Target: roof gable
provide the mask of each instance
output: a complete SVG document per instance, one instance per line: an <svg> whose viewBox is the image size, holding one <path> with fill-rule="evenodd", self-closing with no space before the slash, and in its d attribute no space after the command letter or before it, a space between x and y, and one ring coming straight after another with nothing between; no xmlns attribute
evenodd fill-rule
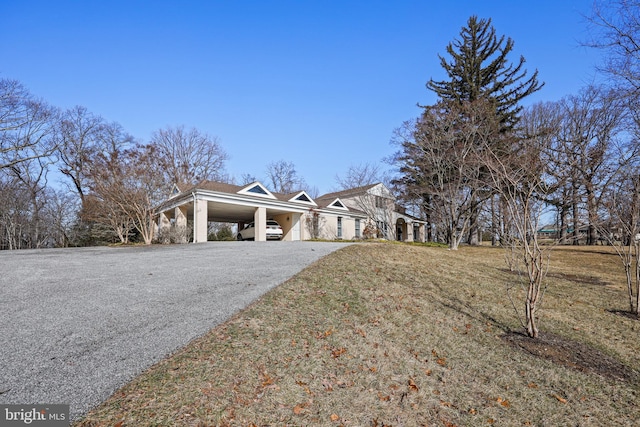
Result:
<svg viewBox="0 0 640 427"><path fill-rule="evenodd" d="M339 209L347 211L349 210L342 202L339 198L336 198L335 200L330 203L327 207L332 208Z"/></svg>
<svg viewBox="0 0 640 427"><path fill-rule="evenodd" d="M277 198L263 185L257 181L248 185L237 192L239 194L249 195L254 196L263 197L273 199Z"/></svg>
<svg viewBox="0 0 640 427"><path fill-rule="evenodd" d="M292 198L288 199L288 201L294 202L303 203L315 206L317 206L317 205L311 197L304 191L300 191L300 192L295 194Z"/></svg>

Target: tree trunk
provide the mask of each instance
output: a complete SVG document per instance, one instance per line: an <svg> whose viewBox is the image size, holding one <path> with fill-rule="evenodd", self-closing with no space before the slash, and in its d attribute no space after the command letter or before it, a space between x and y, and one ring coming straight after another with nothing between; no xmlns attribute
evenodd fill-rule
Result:
<svg viewBox="0 0 640 427"><path fill-rule="evenodd" d="M635 286L636 295L635 308L635 314L640 317L640 243L636 241L635 244ZM633 307L632 308L632 312L634 312Z"/></svg>
<svg viewBox="0 0 640 427"><path fill-rule="evenodd" d="M535 305L530 298L527 298L525 306L527 335L532 338L537 338L539 333L536 322L535 315Z"/></svg>
<svg viewBox="0 0 640 427"><path fill-rule="evenodd" d="M472 208L469 222L468 241L469 245L475 246L479 245L479 205L476 205Z"/></svg>
<svg viewBox="0 0 640 427"><path fill-rule="evenodd" d="M599 220L598 221L597 202L592 183L586 186L587 200L587 204L588 226L587 245L595 245L598 240L598 233L597 228Z"/></svg>
<svg viewBox="0 0 640 427"><path fill-rule="evenodd" d="M572 204L572 210L573 220L572 218L573 226L573 245L579 245L579 210L577 198L577 189L574 188L574 192Z"/></svg>
<svg viewBox="0 0 640 427"><path fill-rule="evenodd" d="M498 240L499 220L497 211L496 206L495 196L491 198L491 246L498 246Z"/></svg>

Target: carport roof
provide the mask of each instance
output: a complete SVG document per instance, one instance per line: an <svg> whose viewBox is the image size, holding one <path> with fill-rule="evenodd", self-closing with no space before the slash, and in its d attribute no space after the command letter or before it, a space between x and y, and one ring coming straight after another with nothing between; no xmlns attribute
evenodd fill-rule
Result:
<svg viewBox="0 0 640 427"><path fill-rule="evenodd" d="M265 206L271 214L297 211L304 212L310 209L318 209L323 212L340 215L345 214L357 217L367 217L364 212L345 205L339 198L322 196L314 200L304 191L300 191L286 194L269 191L264 185L257 181L243 186L215 181L204 180L196 184L179 184L175 185L170 198L157 207L157 212L165 212L178 206L187 204L187 214L192 215L194 207L192 201L196 194L215 205L214 209L209 211L209 221L219 221L228 222L239 218L245 220L251 217L253 210L256 206Z"/></svg>
<svg viewBox="0 0 640 427"><path fill-rule="evenodd" d="M277 200L285 202L292 201L298 198L297 202L306 202L315 205L315 203L311 197L302 190L287 194L274 192L269 191L264 185L257 181L243 186L215 181L204 180L195 185L189 184L183 184L175 185L178 191L173 197L192 193L197 190L202 190L232 194L240 194L272 197ZM257 187L261 188L261 192L252 194L251 189Z"/></svg>

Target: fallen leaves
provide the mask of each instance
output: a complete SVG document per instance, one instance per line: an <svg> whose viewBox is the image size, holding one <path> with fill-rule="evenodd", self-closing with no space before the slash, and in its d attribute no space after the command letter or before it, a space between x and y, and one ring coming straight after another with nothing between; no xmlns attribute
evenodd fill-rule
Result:
<svg viewBox="0 0 640 427"><path fill-rule="evenodd" d="M313 400L309 400L309 401L298 404L294 406L293 411L295 415L300 415L304 413L306 408L307 408L311 405L312 401Z"/></svg>
<svg viewBox="0 0 640 427"><path fill-rule="evenodd" d="M347 352L346 348L342 347L338 348L336 348L332 349L331 354L332 357L335 358L339 358L339 357Z"/></svg>
<svg viewBox="0 0 640 427"><path fill-rule="evenodd" d="M552 396L557 399L560 403L567 404L568 402L568 400L564 398L559 395L554 393Z"/></svg>
<svg viewBox="0 0 640 427"><path fill-rule="evenodd" d="M507 408L510 407L510 403L509 400L505 399L503 399L500 397L499 396L496 400L498 404L499 404L502 406Z"/></svg>

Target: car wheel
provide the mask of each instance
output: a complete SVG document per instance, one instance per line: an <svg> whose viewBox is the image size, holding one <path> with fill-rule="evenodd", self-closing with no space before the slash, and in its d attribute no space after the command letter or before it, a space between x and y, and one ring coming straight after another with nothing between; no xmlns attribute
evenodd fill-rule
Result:
<svg viewBox="0 0 640 427"><path fill-rule="evenodd" d="M241 235L242 234L238 234L237 236L237 240L240 241L244 240L243 239Z"/></svg>

